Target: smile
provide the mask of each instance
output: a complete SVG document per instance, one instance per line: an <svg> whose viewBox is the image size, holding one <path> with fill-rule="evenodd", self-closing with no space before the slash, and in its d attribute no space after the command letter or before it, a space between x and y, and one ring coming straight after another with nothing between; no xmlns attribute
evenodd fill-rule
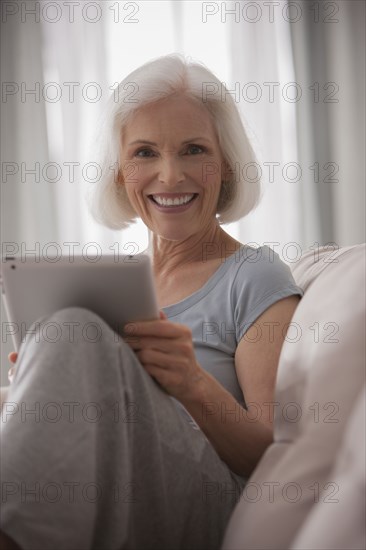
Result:
<svg viewBox="0 0 366 550"><path fill-rule="evenodd" d="M188 193L186 194L175 195L171 194L153 194L148 196L152 203L160 210L167 210L176 212L184 210L190 207L191 203L197 198L198 194L196 193Z"/></svg>

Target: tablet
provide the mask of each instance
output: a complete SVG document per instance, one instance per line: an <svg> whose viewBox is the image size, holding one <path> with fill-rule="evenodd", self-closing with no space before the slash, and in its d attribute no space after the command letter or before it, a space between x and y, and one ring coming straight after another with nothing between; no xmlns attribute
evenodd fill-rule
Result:
<svg viewBox="0 0 366 550"><path fill-rule="evenodd" d="M39 257L35 256L24 257L8 256L1 258L1 275L2 295L5 309L8 319L7 323L2 322L2 343L12 339L15 351L19 350L20 346L33 323L45 315L50 315L61 309L76 306L86 308L98 314L116 333L121 335L123 326L128 322L157 319L159 314L150 258L143 253L135 256L121 255L103 255L92 261L84 256Z"/></svg>

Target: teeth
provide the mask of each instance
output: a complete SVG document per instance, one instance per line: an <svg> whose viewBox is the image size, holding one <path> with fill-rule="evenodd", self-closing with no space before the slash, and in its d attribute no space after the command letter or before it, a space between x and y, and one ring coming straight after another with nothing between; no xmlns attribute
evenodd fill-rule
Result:
<svg viewBox="0 0 366 550"><path fill-rule="evenodd" d="M192 194L179 197L173 199L169 198L168 199L159 197L158 195L153 195L153 198L159 205L164 206L177 206L185 204L190 201L193 197L195 195Z"/></svg>

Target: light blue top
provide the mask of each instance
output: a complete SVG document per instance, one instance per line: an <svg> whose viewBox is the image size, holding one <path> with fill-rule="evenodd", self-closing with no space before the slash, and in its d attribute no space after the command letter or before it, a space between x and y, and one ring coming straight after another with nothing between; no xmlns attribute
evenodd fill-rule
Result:
<svg viewBox="0 0 366 550"><path fill-rule="evenodd" d="M235 352L239 342L249 328L266 309L280 299L296 294L302 296L304 291L296 285L289 268L270 247L263 246L256 249L243 244L237 252L226 259L204 285L190 296L172 305L162 308L170 321L188 325L192 331L194 346L197 360L202 367L216 378L241 404L245 406L245 400L236 375L234 360Z"/></svg>

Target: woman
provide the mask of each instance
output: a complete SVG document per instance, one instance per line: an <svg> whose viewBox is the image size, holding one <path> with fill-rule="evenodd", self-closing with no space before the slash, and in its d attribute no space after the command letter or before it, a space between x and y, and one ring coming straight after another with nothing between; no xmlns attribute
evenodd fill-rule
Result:
<svg viewBox="0 0 366 550"><path fill-rule="evenodd" d="M3 479L6 483L1 528L9 548L125 548L142 549L219 548L228 519L247 479L272 440L273 400L277 365L286 330L303 291L295 285L288 267L267 246L256 249L232 239L220 225L238 219L252 210L259 200L259 183L244 182L242 167L255 160L235 104L229 94L222 96L221 83L205 68L173 54L147 63L128 76L111 99L102 135L104 142L103 176L90 207L96 218L110 227L122 228L139 216L152 233L151 254L161 318L125 327L124 340L117 342L110 328L92 312L77 308L64 309L41 322L99 322L103 329L103 339L93 346L79 335L74 342L36 343L29 337L21 349L15 376L8 400L16 403L39 404L42 412L47 402L73 403L74 417L65 416L53 423L28 414L24 422L14 413L3 428ZM85 421L84 408L97 401L103 413L95 422Z"/></svg>

